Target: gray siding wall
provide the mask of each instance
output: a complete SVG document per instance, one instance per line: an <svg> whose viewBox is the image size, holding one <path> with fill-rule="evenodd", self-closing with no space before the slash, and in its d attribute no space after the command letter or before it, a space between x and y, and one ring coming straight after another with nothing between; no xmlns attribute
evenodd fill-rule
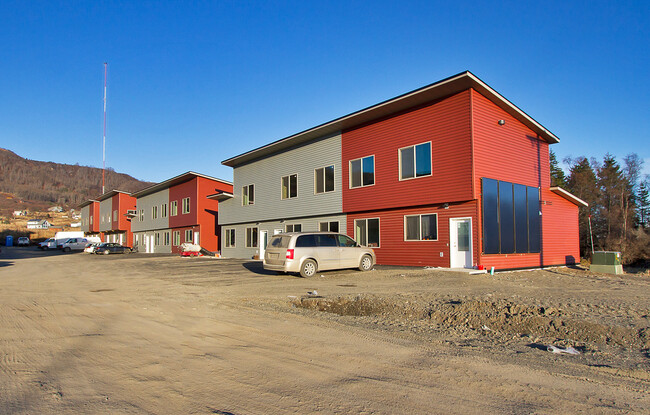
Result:
<svg viewBox="0 0 650 415"><path fill-rule="evenodd" d="M133 233L134 232L169 228L169 189L164 189L157 192L138 198L136 205L136 217L132 219L131 225ZM167 205L167 217L161 217L161 207L163 204ZM152 210L153 206L157 206L158 212L158 216L156 220L152 219ZM141 208L144 210L144 221L139 221Z"/></svg>
<svg viewBox="0 0 650 415"><path fill-rule="evenodd" d="M261 243L260 233L263 231L268 231L267 242L277 229L284 232L286 224L302 224L302 232L309 231L319 231L319 222L332 221L339 221L339 232L346 233L347 223L346 215L327 215L327 216L304 218L305 219L287 220L283 223L279 221L274 221L262 222L258 225L254 222L246 224L230 225L223 225L221 229L221 253L223 257L230 258L250 259L259 254L259 247ZM246 248L246 228L253 228L258 227L258 239L259 243L257 248ZM235 229L235 247L227 248L225 245L226 229Z"/></svg>
<svg viewBox="0 0 650 415"><path fill-rule="evenodd" d="M100 202L100 208L99 210L100 214L100 218L96 218L99 220L99 229L101 232L110 231L112 228L112 198L108 198Z"/></svg>
<svg viewBox="0 0 650 415"><path fill-rule="evenodd" d="M336 134L316 141L304 146L291 149L234 169L234 198L219 204L219 224L223 226L229 224L287 219L295 217L338 214L342 212L341 134ZM314 169L334 165L335 191L327 193L315 194L314 181ZM281 177L297 174L298 187L297 198L281 199ZM242 206L242 187L251 184L255 186L255 205Z"/></svg>
<svg viewBox="0 0 650 415"><path fill-rule="evenodd" d="M90 229L89 216L90 218L90 210L92 206L92 204L81 208L81 230L86 233L88 233Z"/></svg>
<svg viewBox="0 0 650 415"><path fill-rule="evenodd" d="M147 253L147 243L149 243L149 247L150 253L171 253L172 233L172 229L163 229L155 231L134 232L134 246L137 246L139 253ZM164 245L165 240L164 237L165 232L169 233L169 245ZM156 233L160 234L159 238L160 244L155 243L156 239L155 237Z"/></svg>

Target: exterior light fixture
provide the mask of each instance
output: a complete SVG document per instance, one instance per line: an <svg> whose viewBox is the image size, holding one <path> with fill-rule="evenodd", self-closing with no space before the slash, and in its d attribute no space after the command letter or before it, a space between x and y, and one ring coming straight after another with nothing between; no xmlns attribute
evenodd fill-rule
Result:
<svg viewBox="0 0 650 415"><path fill-rule="evenodd" d="M498 125L502 126L503 125L505 124L505 120L501 119L502 120L498 120Z"/></svg>

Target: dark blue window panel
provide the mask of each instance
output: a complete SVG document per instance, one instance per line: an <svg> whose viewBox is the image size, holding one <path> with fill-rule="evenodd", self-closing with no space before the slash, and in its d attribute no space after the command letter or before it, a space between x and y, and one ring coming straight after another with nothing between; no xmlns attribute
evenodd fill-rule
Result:
<svg viewBox="0 0 650 415"><path fill-rule="evenodd" d="M416 156L416 177L431 175L431 143L426 143L415 146Z"/></svg>
<svg viewBox="0 0 650 415"><path fill-rule="evenodd" d="M484 253L489 254L499 254L499 233L498 210L498 182L492 179L482 178L482 190L483 212L483 245Z"/></svg>
<svg viewBox="0 0 650 415"><path fill-rule="evenodd" d="M373 156L363 158L363 185L365 186L374 184L374 156Z"/></svg>
<svg viewBox="0 0 650 415"><path fill-rule="evenodd" d="M514 192L515 230L515 238L516 252L521 253L528 253L528 221L527 217L528 211L527 212L526 186L518 184L513 184Z"/></svg>
<svg viewBox="0 0 650 415"><path fill-rule="evenodd" d="M515 253L514 234L514 215L513 192L513 184L506 182L499 182L499 219L501 244L500 251L502 254Z"/></svg>
<svg viewBox="0 0 650 415"><path fill-rule="evenodd" d="M540 241L541 237L540 230L539 201L539 189L535 187L528 187L527 190L528 214L529 244L529 252L534 253L540 253Z"/></svg>

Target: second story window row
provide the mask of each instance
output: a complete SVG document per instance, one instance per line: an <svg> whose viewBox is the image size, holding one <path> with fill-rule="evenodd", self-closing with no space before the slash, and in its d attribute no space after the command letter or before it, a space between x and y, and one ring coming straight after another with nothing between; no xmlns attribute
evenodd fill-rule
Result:
<svg viewBox="0 0 650 415"><path fill-rule="evenodd" d="M281 198L283 199L296 198L298 194L297 183L297 174L287 176L283 176L281 180Z"/></svg>
<svg viewBox="0 0 650 415"><path fill-rule="evenodd" d="M374 185L375 181L374 168L374 155L362 158L353 160L350 161L350 187L353 188Z"/></svg>
<svg viewBox="0 0 650 415"><path fill-rule="evenodd" d="M183 214L187 214L190 213L190 198L188 197L182 199L182 212Z"/></svg>
<svg viewBox="0 0 650 415"><path fill-rule="evenodd" d="M429 142L403 148L399 150L400 180L410 179L418 177L429 176L432 174L431 158L431 142Z"/></svg>
<svg viewBox="0 0 650 415"><path fill-rule="evenodd" d="M254 193L254 186L255 185L252 184L245 186L242 189L242 205L244 206L249 205L253 205L255 200Z"/></svg>

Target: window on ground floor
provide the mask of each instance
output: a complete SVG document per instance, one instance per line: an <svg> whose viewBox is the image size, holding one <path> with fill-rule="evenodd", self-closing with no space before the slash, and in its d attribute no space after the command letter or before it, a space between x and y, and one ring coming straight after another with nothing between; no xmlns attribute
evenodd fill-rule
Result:
<svg viewBox="0 0 650 415"><path fill-rule="evenodd" d="M358 219L354 221L355 225L355 239L358 244L364 246L376 248L380 247L380 241L379 218L373 218L371 219Z"/></svg>
<svg viewBox="0 0 650 415"><path fill-rule="evenodd" d="M184 238L185 242L192 243L193 243L193 230L189 229L187 231L186 229L184 234L185 240Z"/></svg>
<svg viewBox="0 0 650 415"><path fill-rule="evenodd" d="M170 233L171 232L168 231L164 232L164 244L165 246L169 246L170 244Z"/></svg>
<svg viewBox="0 0 650 415"><path fill-rule="evenodd" d="M180 231L173 231L172 235L173 237L173 245L176 246L180 245Z"/></svg>
<svg viewBox="0 0 650 415"><path fill-rule="evenodd" d="M235 246L235 229L226 229L225 232L225 239L224 246L228 248L236 247Z"/></svg>
<svg viewBox="0 0 650 415"><path fill-rule="evenodd" d="M534 253L540 252L539 188L486 178L482 178L483 238L483 250L485 254Z"/></svg>
<svg viewBox="0 0 650 415"><path fill-rule="evenodd" d="M289 224L285 225L285 232L302 232L302 228L301 224Z"/></svg>
<svg viewBox="0 0 650 415"><path fill-rule="evenodd" d="M437 214L424 214L420 215L404 215L404 230L405 240L412 241L437 240Z"/></svg>
<svg viewBox="0 0 650 415"><path fill-rule="evenodd" d="M319 229L320 231L339 232L339 222L337 221L330 221L328 222L319 222Z"/></svg>
<svg viewBox="0 0 650 415"><path fill-rule="evenodd" d="M257 226L252 228L246 228L246 247L250 248L254 248L258 246L258 230Z"/></svg>

